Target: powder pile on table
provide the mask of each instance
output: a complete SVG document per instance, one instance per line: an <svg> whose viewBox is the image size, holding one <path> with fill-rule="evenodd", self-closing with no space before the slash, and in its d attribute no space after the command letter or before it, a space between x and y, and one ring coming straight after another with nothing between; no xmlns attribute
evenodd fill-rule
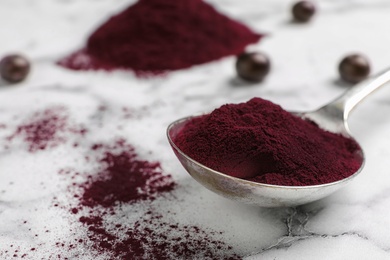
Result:
<svg viewBox="0 0 390 260"><path fill-rule="evenodd" d="M255 43L261 38L260 34L252 32L248 27L221 14L210 5L200 0L187 0L183 1L169 0L141 0L118 14L112 17L89 36L85 48L59 61L59 65L76 70L102 69L106 70L121 69L130 69L141 75L185 68L219 59L223 57L240 53L249 44Z"/></svg>

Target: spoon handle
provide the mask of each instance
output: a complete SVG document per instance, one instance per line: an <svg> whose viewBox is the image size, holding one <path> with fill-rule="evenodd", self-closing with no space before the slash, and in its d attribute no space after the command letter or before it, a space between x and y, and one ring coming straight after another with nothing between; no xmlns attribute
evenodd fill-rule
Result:
<svg viewBox="0 0 390 260"><path fill-rule="evenodd" d="M359 83L351 88L338 98L332 102L325 106L328 107L332 107L337 108L341 111L343 111L343 119L347 121L349 114L355 107L359 103L366 97L390 81L390 69L386 69L388 70L383 71L375 76L367 79Z"/></svg>

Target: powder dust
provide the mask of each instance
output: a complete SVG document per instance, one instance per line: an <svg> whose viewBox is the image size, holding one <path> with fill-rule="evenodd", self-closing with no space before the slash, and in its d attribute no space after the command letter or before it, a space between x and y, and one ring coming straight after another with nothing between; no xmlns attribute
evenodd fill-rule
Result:
<svg viewBox="0 0 390 260"><path fill-rule="evenodd" d="M66 142L66 137L67 133L75 133L82 136L88 131L83 127L70 124L67 111L64 107L50 107L43 110L37 111L20 123L12 134L7 137L7 141L11 142L18 139L23 141L29 152L37 152L55 147Z"/></svg>
<svg viewBox="0 0 390 260"><path fill-rule="evenodd" d="M123 140L117 140L113 145L98 143L91 146L91 153L96 153L100 166L98 171L93 173L86 173L87 180L70 187L70 191L78 201L76 206L70 208L69 211L85 229L86 237L80 244L89 245L96 254L105 254L114 259L201 259L238 259L239 257L233 252L233 248L217 238L222 234L212 230L204 230L194 225L186 225L174 220L174 213L167 211L168 216L163 215L154 205L153 201L160 199L174 199L172 192L177 185L170 175L164 174L159 163L146 161L139 158L134 148ZM140 214L135 211L129 213L125 212L128 205L143 205L144 211L132 224L128 225L129 220L124 222L127 214ZM74 245L68 243L67 248L73 249Z"/></svg>

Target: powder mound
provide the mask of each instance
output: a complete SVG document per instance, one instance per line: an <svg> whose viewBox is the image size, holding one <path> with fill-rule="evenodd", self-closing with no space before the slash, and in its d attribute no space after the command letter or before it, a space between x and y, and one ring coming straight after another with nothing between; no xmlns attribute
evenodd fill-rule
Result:
<svg viewBox="0 0 390 260"><path fill-rule="evenodd" d="M243 51L246 45L257 42L262 36L251 31L248 27L221 14L208 4L200 0L185 0L181 1L171 0L141 0L120 13L112 17L95 31L89 38L85 48L59 61L59 65L76 70L100 69L109 70L120 68L126 68L131 69L140 74L147 73L157 73L169 70L181 69L215 60L225 56L237 54Z"/></svg>
<svg viewBox="0 0 390 260"><path fill-rule="evenodd" d="M215 110L210 114L194 118L187 123L174 139L175 144L185 153L195 160L208 167L232 176L262 183L279 185L294 186L315 185L333 182L348 177L359 169L361 165L358 153L358 144L353 140L338 134L331 133L321 129L312 122L301 119L284 110L279 106L260 98L254 98L246 103L225 105Z"/></svg>

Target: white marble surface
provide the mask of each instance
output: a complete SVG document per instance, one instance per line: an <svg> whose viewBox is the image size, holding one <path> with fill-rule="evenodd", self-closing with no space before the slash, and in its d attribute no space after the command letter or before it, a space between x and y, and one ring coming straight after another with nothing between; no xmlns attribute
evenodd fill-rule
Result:
<svg viewBox="0 0 390 260"><path fill-rule="evenodd" d="M73 72L54 65L58 58L82 46L88 34L108 17L133 2L125 0L1 0L0 5L0 56L15 51L24 53L32 59L33 69L28 80L16 86L9 86L3 83L0 89L0 123L7 126L0 129L0 259L17 259L26 253L25 259L54 259L58 253L76 259L74 251L64 252L52 245L57 239L72 240L72 230L84 232L82 227L67 210L51 207L53 198L65 198L69 181L56 174L59 169L70 166L86 172L97 165L83 163L79 158L86 152L83 147L97 141L109 141L121 136L137 148L137 152L145 159L160 161L165 172L170 173L178 184L173 200L161 201L160 206L177 213L177 221L224 233L219 239L231 245L237 254L248 259L390 259L390 173L389 168L390 146L390 86L382 88L355 110L350 119L350 128L357 140L361 143L367 157L365 169L349 186L318 202L294 208L265 209L231 202L208 191L191 179L176 159L165 137L165 130L168 123L180 117L214 108L226 103L246 101L255 95L271 100L290 110L309 110L326 103L343 92L347 87L339 82L336 67L341 57L352 52L362 52L371 59L373 74L390 66L390 3L386 0L325 0L317 2L319 10L313 21L307 24L291 24L289 11L292 1L220 0L209 1L221 11L246 23L256 31L265 32L270 35L252 48L266 52L272 60L272 71L264 83L248 86L236 82L232 57L172 73L163 78L141 79L128 72ZM55 147L31 154L21 140L6 141L19 124L30 118L33 113L54 106L64 107L72 125L87 126L89 130L87 136L68 135L66 141ZM85 260L97 257L87 246L80 245L75 249ZM126 118L121 111L125 106L138 116ZM72 144L76 141L80 143L79 149L73 149ZM101 105L108 107L106 112L98 112Z"/></svg>

